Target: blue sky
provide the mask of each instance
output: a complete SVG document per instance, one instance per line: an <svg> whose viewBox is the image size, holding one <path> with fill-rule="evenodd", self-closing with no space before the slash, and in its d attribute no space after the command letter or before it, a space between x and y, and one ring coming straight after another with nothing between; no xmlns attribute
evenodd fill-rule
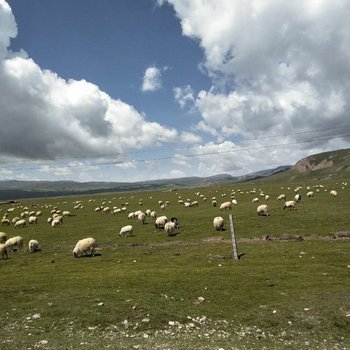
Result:
<svg viewBox="0 0 350 350"><path fill-rule="evenodd" d="M346 1L317 0L287 2L281 0L265 1L239 0L135 0L63 0L57 1L25 0L0 0L0 122L7 127L0 130L0 179L49 180L70 179L80 181L130 181L187 176L208 176L220 173L239 175L267 168L294 163L301 158L313 153L348 147L350 130L349 107L350 92L348 78L350 71L350 27L348 19L350 4Z"/></svg>

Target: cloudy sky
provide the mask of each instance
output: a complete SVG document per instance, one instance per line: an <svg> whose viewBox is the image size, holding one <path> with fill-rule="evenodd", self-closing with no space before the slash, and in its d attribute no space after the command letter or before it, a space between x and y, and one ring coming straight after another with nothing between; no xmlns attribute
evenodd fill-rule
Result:
<svg viewBox="0 0 350 350"><path fill-rule="evenodd" d="M222 173L237 175L293 163L310 154L350 147L350 2L346 0L149 0L48 0L0 0L0 179L103 181L131 181L188 176L207 176Z"/></svg>

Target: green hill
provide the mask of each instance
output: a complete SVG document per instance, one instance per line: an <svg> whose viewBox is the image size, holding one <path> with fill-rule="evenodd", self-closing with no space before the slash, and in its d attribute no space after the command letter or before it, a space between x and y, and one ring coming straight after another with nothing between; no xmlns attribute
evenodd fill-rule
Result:
<svg viewBox="0 0 350 350"><path fill-rule="evenodd" d="M349 179L350 173L350 149L343 149L340 150L325 152L309 156L300 160L290 169L264 179L264 181L273 182L306 181L325 180L334 179L345 180Z"/></svg>

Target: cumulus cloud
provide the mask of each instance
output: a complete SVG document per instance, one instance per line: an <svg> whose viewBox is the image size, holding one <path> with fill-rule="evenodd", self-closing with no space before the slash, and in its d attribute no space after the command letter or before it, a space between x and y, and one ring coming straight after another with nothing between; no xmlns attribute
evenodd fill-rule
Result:
<svg viewBox="0 0 350 350"><path fill-rule="evenodd" d="M202 139L199 135L197 135L191 132L183 131L180 136L180 140L184 143L189 144L199 143L203 140Z"/></svg>
<svg viewBox="0 0 350 350"><path fill-rule="evenodd" d="M142 87L141 90L145 92L151 91L155 91L161 88L162 87L161 74L161 70L155 66L151 66L146 69L144 74Z"/></svg>
<svg viewBox="0 0 350 350"><path fill-rule="evenodd" d="M120 100L112 98L97 86L84 80L65 80L52 71L42 69L22 51L18 53L9 52L10 39L17 35L17 26L10 8L4 0L0 1L0 120L2 126L0 130L0 145L1 155L27 159L53 159L69 157L112 155L124 152L129 149L138 149L160 143L172 141L177 138L177 131L147 120L146 116Z"/></svg>
<svg viewBox="0 0 350 350"><path fill-rule="evenodd" d="M188 1L182 0L160 0L157 5L171 4L180 20L183 34L198 41L204 53L204 59L201 65L204 71L212 78L213 86L209 91L200 91L195 98L195 103L202 119L196 128L216 137L219 143L228 138L236 137L242 139L270 135L291 134L290 140L298 141L306 138L299 135L297 131L323 129L321 133L308 135L316 139L339 135L339 130L334 130L334 126L349 126L350 84L348 77L350 73L350 2L343 0L312 0L308 1L300 0L289 2L282 0L259 1L249 0ZM345 144L349 146L349 139L339 138L338 141L324 140L321 149L319 142L310 152L318 149L325 150ZM178 99L184 106L183 93L178 92Z"/></svg>

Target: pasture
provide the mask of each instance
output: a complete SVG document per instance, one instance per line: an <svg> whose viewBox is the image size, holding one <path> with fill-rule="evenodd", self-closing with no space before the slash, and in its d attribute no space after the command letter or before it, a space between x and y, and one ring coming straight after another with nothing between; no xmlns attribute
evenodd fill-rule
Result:
<svg viewBox="0 0 350 350"><path fill-rule="evenodd" d="M249 183L231 184L202 188L111 194L26 200L13 205L2 205L0 215L7 213L10 220L25 210L42 211L37 223L18 228L13 225L0 227L9 237L21 234L26 245L22 251L9 253L9 259L0 261L1 285L0 349L201 349L350 349L350 186L332 181L315 182L275 184L267 183ZM147 217L145 226L134 219L128 219L128 212L155 210L159 216L177 217L180 225L175 236L169 237L161 230L155 230L153 218ZM95 257L74 258L72 252L77 241L86 237L94 237L100 247ZM74 216L64 218L63 224L53 228L46 221L54 207L70 211ZM284 192L288 200L294 199L296 186L301 186L302 201L296 205L297 210L283 210L284 201L277 201L277 196ZM233 261L228 216L233 215L238 245L238 252L242 255L239 261ZM126 212L118 214L95 212L95 208L100 206L114 208L128 207ZM223 216L227 230L220 232L214 230L212 223L215 216ZM27 242L36 238L42 246L42 252L28 253ZM231 210L219 211L220 203L231 200L231 194L239 202ZM134 226L134 235L130 237L119 237L120 227L130 224ZM256 207L263 203L268 204L270 216L257 216ZM198 201L198 206L186 208L178 202L180 196L184 202ZM159 201L170 203L164 210L160 209ZM329 191L337 189L338 197L331 197ZM211 206L212 197L216 197L218 207ZM307 199L308 186L315 196ZM271 196L267 202L261 193ZM302 236L305 240L297 241L297 236ZM251 203L257 196L260 202ZM268 234L272 241L264 240ZM82 207L74 209L79 203Z"/></svg>

